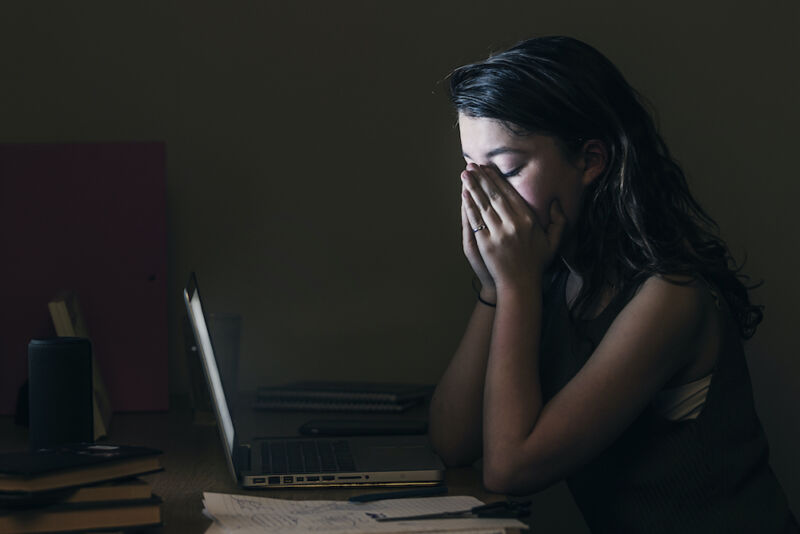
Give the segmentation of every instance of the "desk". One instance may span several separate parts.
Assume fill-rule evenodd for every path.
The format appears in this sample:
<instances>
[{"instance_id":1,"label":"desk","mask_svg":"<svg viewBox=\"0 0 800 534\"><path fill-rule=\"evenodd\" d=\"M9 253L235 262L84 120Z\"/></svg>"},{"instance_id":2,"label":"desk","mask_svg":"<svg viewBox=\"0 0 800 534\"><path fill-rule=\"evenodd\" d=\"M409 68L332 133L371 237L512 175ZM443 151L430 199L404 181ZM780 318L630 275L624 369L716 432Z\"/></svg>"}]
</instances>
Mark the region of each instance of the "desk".
<instances>
[{"instance_id":1,"label":"desk","mask_svg":"<svg viewBox=\"0 0 800 534\"><path fill-rule=\"evenodd\" d=\"M201 514L203 491L249 494L258 496L291 499L338 500L369 491L382 491L376 488L366 489L294 489L250 491L239 488L233 481L227 469L221 443L215 425L195 424L190 410L177 408L165 413L133 413L115 414L111 421L110 437L113 442L153 447L164 451L163 462L165 471L144 477L153 483L154 490L164 501L163 509L164 527L153 532L174 533L203 533L211 522ZM500 500L502 496L487 493L481 488L479 471L471 468L450 469L445 473L450 495L472 495L486 502ZM5 451L27 448L27 429L15 426L12 417L0 417L0 450Z\"/></svg>"}]
</instances>

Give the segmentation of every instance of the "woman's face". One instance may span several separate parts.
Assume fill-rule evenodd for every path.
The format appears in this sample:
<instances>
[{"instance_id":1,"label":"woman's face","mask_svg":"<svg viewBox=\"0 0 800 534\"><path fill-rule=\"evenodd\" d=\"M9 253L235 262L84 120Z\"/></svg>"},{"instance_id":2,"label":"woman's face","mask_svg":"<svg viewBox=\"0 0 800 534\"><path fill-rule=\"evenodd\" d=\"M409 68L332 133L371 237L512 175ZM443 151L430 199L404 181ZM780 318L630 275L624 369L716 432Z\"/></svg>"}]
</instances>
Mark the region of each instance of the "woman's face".
<instances>
[{"instance_id":1,"label":"woman's face","mask_svg":"<svg viewBox=\"0 0 800 534\"><path fill-rule=\"evenodd\" d=\"M459 125L463 155L467 163L493 168L515 189L533 210L544 228L550 224L549 208L553 200L559 200L566 216L568 226L574 226L578 216L581 196L586 184L586 173L580 159L574 163L567 160L553 137L544 135L519 136L513 133L497 120L485 118L477 118L459 114Z\"/></svg>"}]
</instances>

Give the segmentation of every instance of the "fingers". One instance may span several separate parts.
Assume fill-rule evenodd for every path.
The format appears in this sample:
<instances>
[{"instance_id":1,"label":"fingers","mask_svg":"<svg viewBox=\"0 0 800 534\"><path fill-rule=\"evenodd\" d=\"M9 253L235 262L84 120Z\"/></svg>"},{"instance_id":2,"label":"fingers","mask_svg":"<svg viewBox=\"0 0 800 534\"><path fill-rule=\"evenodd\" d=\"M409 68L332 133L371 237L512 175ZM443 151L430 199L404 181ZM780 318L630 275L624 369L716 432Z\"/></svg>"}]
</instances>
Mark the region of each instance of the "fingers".
<instances>
[{"instance_id":1,"label":"fingers","mask_svg":"<svg viewBox=\"0 0 800 534\"><path fill-rule=\"evenodd\" d=\"M493 187L493 191L487 192L492 200L501 200L500 202L496 202L496 206L508 209L519 214L527 211L529 207L525 201L508 181L500 175L497 169L490 166L480 167L488 181L489 187Z\"/></svg>"},{"instance_id":2,"label":"fingers","mask_svg":"<svg viewBox=\"0 0 800 534\"><path fill-rule=\"evenodd\" d=\"M467 200L463 194L464 190L462 188L461 209L462 235L465 249L467 253L467 247L471 246L475 243L475 239L473 230L474 226L469 221L467 213L466 204Z\"/></svg>"},{"instance_id":3,"label":"fingers","mask_svg":"<svg viewBox=\"0 0 800 534\"><path fill-rule=\"evenodd\" d=\"M465 209L465 199L463 196L463 189L462 187L461 210L461 215L462 231L465 242L467 241L467 238L471 236L471 232Z\"/></svg>"},{"instance_id":4,"label":"fingers","mask_svg":"<svg viewBox=\"0 0 800 534\"><path fill-rule=\"evenodd\" d=\"M483 167L470 163L462 174L462 179L466 187L472 195L476 205L480 208L482 212L495 213L499 216L498 219L505 219L517 213L521 213L519 203L526 207L522 199L513 187L500 177L495 170L490 167Z\"/></svg>"},{"instance_id":5,"label":"fingers","mask_svg":"<svg viewBox=\"0 0 800 534\"><path fill-rule=\"evenodd\" d=\"M463 231L473 234L469 239L476 239L475 234L479 232L490 232L489 225L485 223L487 214L480 209L475 202L471 193L466 189L462 191L462 204L468 227Z\"/></svg>"},{"instance_id":6,"label":"fingers","mask_svg":"<svg viewBox=\"0 0 800 534\"><path fill-rule=\"evenodd\" d=\"M487 192L485 185L481 183L486 181L475 167L473 169L471 165L461 174L462 182L471 199L473 204L481 213L481 219L491 219L496 213L491 203L491 200Z\"/></svg>"}]
</instances>

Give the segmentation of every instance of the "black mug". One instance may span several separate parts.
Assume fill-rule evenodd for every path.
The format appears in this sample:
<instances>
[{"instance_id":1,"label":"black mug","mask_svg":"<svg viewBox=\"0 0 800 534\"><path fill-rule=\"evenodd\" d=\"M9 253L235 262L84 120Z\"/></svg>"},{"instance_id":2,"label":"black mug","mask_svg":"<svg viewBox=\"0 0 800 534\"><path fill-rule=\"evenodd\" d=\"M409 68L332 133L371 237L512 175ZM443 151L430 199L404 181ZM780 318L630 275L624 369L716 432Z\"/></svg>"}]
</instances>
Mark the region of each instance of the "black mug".
<instances>
[{"instance_id":1,"label":"black mug","mask_svg":"<svg viewBox=\"0 0 800 534\"><path fill-rule=\"evenodd\" d=\"M93 442L93 394L91 344L88 339L82 338L61 337L57 338L30 341L28 347L29 391L29 443L32 450L55 447L64 443Z\"/></svg>"}]
</instances>

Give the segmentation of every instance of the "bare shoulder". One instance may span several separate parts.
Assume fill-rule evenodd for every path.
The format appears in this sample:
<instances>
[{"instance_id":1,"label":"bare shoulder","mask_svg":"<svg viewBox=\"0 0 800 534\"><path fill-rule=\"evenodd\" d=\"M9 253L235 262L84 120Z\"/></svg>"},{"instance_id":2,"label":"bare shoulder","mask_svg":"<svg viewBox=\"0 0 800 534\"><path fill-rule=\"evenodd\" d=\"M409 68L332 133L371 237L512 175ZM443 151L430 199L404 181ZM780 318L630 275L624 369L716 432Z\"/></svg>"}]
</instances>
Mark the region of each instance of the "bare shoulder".
<instances>
[{"instance_id":1,"label":"bare shoulder","mask_svg":"<svg viewBox=\"0 0 800 534\"><path fill-rule=\"evenodd\" d=\"M647 279L638 290L634 300L644 300L652 306L670 308L677 305L681 312L696 312L701 311L714 302L707 284L699 279L684 275L654 275Z\"/></svg>"},{"instance_id":2,"label":"bare shoulder","mask_svg":"<svg viewBox=\"0 0 800 534\"><path fill-rule=\"evenodd\" d=\"M633 313L628 314L628 320L636 321L638 318L647 322L657 338L665 334L681 346L680 350L684 364L672 378L669 385L676 385L700 378L711 372L715 364L720 344L722 325L722 320L716 300L709 287L703 280L683 275L667 275L663 276L652 276L645 281L627 307Z\"/></svg>"}]
</instances>

